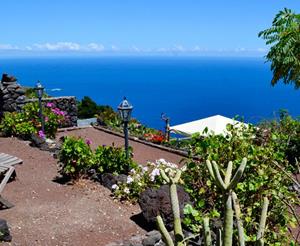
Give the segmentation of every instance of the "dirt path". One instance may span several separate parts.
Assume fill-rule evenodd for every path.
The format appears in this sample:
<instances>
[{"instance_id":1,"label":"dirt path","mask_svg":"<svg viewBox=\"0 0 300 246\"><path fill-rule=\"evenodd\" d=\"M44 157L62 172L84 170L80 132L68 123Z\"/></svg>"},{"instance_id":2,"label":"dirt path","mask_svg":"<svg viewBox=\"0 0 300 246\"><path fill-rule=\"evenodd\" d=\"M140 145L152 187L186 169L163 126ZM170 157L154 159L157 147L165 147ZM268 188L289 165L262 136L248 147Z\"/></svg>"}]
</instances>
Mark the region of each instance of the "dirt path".
<instances>
[{"instance_id":1,"label":"dirt path","mask_svg":"<svg viewBox=\"0 0 300 246\"><path fill-rule=\"evenodd\" d=\"M72 186L62 185L52 181L57 173L57 161L48 153L29 146L29 143L13 138L0 138L0 151L16 156L24 160L23 164L16 167L17 179L6 186L2 195L16 206L12 208L0 211L0 217L8 221L13 239L12 243L6 243L2 245L17 245L28 246L37 245L41 246L54 245L78 245L82 246L105 245L116 241L128 239L135 235L144 234L144 231L133 222L129 217L140 213L139 206L125 205L115 201L110 196L110 191L98 184L87 181L81 181ZM129 142L134 149L134 159L141 164L161 158L178 164L182 157L174 154L134 142ZM89 128L67 132L58 133L58 138L64 135L73 135L91 139L93 147L104 144L109 145L113 143L117 146L123 145L123 138Z\"/></svg>"},{"instance_id":2,"label":"dirt path","mask_svg":"<svg viewBox=\"0 0 300 246\"><path fill-rule=\"evenodd\" d=\"M90 182L82 182L73 186L61 185L51 180L57 175L56 166L56 160L52 158L48 152L44 152L29 146L26 142L13 138L0 138L0 151L17 156L25 161L21 165L17 166L17 180L11 182L6 186L2 195L16 206L12 208L0 211L0 218L6 219L10 226L13 239L12 243L5 243L2 245L18 245L27 246L38 245L42 246L53 245L105 245L111 242L122 239L126 239L143 232L129 217L140 212L138 206L122 205L118 202L113 201L108 190L97 184Z\"/></svg>"},{"instance_id":3,"label":"dirt path","mask_svg":"<svg viewBox=\"0 0 300 246\"><path fill-rule=\"evenodd\" d=\"M133 146L134 158L138 163L143 164L147 163L147 161L154 161L161 158L165 159L170 162L178 164L183 158L182 156L172 153L156 148L146 145L133 141L129 141L130 146ZM81 137L84 139L88 139L92 140L91 148L95 148L100 145L111 145L114 143L115 146L124 146L124 138L114 135L96 129L92 128L88 128L77 130L66 132L62 132L58 133L58 137L69 135Z\"/></svg>"}]
</instances>

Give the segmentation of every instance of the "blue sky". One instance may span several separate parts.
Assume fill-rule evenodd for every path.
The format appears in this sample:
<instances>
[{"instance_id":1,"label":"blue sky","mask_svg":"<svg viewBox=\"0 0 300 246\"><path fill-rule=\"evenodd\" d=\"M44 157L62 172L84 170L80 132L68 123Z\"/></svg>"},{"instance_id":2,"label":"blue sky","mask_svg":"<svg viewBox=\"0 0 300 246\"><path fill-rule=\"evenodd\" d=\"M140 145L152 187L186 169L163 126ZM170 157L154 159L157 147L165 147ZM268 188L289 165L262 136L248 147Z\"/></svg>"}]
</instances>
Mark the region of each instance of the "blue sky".
<instances>
[{"instance_id":1,"label":"blue sky","mask_svg":"<svg viewBox=\"0 0 300 246\"><path fill-rule=\"evenodd\" d=\"M285 7L291 8L296 12L300 12L300 0L213 0L207 1L193 0L71 0L9 0L0 2L1 14L0 28L1 32L0 41L0 52L4 54L80 53L91 54L191 54L199 55L208 54L251 54L258 55L266 52L265 42L257 37L258 32L270 26L275 14Z\"/></svg>"}]
</instances>

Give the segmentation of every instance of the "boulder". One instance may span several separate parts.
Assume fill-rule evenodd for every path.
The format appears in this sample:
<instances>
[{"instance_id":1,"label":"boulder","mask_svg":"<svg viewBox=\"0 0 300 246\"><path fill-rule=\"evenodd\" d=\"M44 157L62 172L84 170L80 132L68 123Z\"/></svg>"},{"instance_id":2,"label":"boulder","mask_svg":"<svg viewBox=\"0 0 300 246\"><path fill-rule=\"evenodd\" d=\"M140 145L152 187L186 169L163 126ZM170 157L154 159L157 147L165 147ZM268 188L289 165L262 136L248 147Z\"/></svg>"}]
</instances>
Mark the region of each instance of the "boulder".
<instances>
[{"instance_id":1,"label":"boulder","mask_svg":"<svg viewBox=\"0 0 300 246\"><path fill-rule=\"evenodd\" d=\"M17 103L24 103L24 102L26 99L27 98L23 95L19 96L18 97L16 100Z\"/></svg>"},{"instance_id":2,"label":"boulder","mask_svg":"<svg viewBox=\"0 0 300 246\"><path fill-rule=\"evenodd\" d=\"M9 75L4 73L2 76L2 77L1 81L4 82L14 82L18 80L13 76L9 76Z\"/></svg>"},{"instance_id":3,"label":"boulder","mask_svg":"<svg viewBox=\"0 0 300 246\"><path fill-rule=\"evenodd\" d=\"M12 83L12 84L7 86L7 90L10 91L14 91L20 87L17 83Z\"/></svg>"},{"instance_id":4,"label":"boulder","mask_svg":"<svg viewBox=\"0 0 300 246\"><path fill-rule=\"evenodd\" d=\"M5 100L9 99L10 97L11 99L11 95L9 94L4 94L4 96L2 98Z\"/></svg>"},{"instance_id":5,"label":"boulder","mask_svg":"<svg viewBox=\"0 0 300 246\"><path fill-rule=\"evenodd\" d=\"M37 135L38 134L33 133L31 136L32 147L33 146L37 147L39 148L46 143L45 139L42 138Z\"/></svg>"},{"instance_id":6,"label":"boulder","mask_svg":"<svg viewBox=\"0 0 300 246\"><path fill-rule=\"evenodd\" d=\"M12 236L10 234L9 228L7 224L7 221L3 219L0 219L0 241L9 242L11 242L12 238Z\"/></svg>"},{"instance_id":7,"label":"boulder","mask_svg":"<svg viewBox=\"0 0 300 246\"><path fill-rule=\"evenodd\" d=\"M24 88L19 88L15 90L15 94L16 93L20 95L24 95L26 92Z\"/></svg>"},{"instance_id":8,"label":"boulder","mask_svg":"<svg viewBox=\"0 0 300 246\"><path fill-rule=\"evenodd\" d=\"M12 112L16 111L17 106L15 102L14 104L11 100L8 100L8 102L7 100L3 106L3 110L6 111Z\"/></svg>"},{"instance_id":9,"label":"boulder","mask_svg":"<svg viewBox=\"0 0 300 246\"><path fill-rule=\"evenodd\" d=\"M145 237L142 241L142 245L145 246L154 246L158 244L162 238L162 237L159 231L155 230L148 232Z\"/></svg>"},{"instance_id":10,"label":"boulder","mask_svg":"<svg viewBox=\"0 0 300 246\"><path fill-rule=\"evenodd\" d=\"M127 176L123 174L117 176L110 173L105 173L101 175L101 181L102 185L111 190L112 190L112 185L120 183L126 183L127 179Z\"/></svg>"},{"instance_id":11,"label":"boulder","mask_svg":"<svg viewBox=\"0 0 300 246\"><path fill-rule=\"evenodd\" d=\"M138 202L141 208L144 217L146 221L150 224L155 225L156 221L156 216L160 214L167 228L167 229L171 230L173 227L173 217L170 200L169 185L164 185L157 189L149 188L142 192ZM189 203L191 204L191 200L187 192L185 192L183 187L177 184L177 190L181 217L183 217L183 209L185 205Z\"/></svg>"}]
</instances>

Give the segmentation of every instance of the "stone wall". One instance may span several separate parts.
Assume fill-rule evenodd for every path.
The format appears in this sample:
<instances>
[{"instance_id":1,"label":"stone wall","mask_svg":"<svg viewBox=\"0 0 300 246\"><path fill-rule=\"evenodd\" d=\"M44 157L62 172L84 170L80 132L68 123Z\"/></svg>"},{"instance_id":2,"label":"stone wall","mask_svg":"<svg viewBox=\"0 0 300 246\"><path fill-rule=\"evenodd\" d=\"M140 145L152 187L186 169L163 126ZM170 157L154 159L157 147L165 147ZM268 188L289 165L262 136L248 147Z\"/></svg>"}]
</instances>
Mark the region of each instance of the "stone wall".
<instances>
[{"instance_id":1,"label":"stone wall","mask_svg":"<svg viewBox=\"0 0 300 246\"><path fill-rule=\"evenodd\" d=\"M21 86L21 85L17 83L17 79L16 78L12 76L8 76L7 74L3 74L1 81L0 88L0 106L1 116L2 116L4 112L12 112L21 110L21 109L24 105L26 99L25 95L25 91Z\"/></svg>"},{"instance_id":2,"label":"stone wall","mask_svg":"<svg viewBox=\"0 0 300 246\"><path fill-rule=\"evenodd\" d=\"M22 110L22 107L27 103L34 102L39 99L27 99L25 95L25 89L21 85L17 83L17 79L13 76L9 76L3 73L0 85L0 116L1 118L4 112L13 112ZM68 97L59 97L43 98L42 101L45 104L49 102L53 103L55 108L56 107L61 110L66 112L69 118L68 124L64 126L67 127L77 126L77 109L76 98L72 96Z\"/></svg>"},{"instance_id":3,"label":"stone wall","mask_svg":"<svg viewBox=\"0 0 300 246\"><path fill-rule=\"evenodd\" d=\"M53 103L53 107L55 108L59 108L62 111L66 112L67 114L69 124L64 126L66 127L70 127L77 126L77 107L76 98L72 96L67 96L69 97L62 97L44 98L43 97L42 102L44 105L50 102ZM36 102L39 100L37 99L26 99L24 103Z\"/></svg>"}]
</instances>

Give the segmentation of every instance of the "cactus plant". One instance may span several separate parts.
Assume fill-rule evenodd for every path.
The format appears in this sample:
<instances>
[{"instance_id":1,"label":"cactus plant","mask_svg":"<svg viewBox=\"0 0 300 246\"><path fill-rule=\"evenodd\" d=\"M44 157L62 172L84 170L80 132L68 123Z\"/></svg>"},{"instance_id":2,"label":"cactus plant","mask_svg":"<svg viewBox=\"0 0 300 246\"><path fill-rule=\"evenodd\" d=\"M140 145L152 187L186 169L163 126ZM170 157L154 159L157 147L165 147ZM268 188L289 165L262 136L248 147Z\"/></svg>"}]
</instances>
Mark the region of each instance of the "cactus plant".
<instances>
[{"instance_id":1,"label":"cactus plant","mask_svg":"<svg viewBox=\"0 0 300 246\"><path fill-rule=\"evenodd\" d=\"M178 183L181 176L181 170L177 170L174 178L172 177L168 177L164 171L160 170L162 178L169 184L170 190L170 195L172 211L174 219L174 224L175 242L177 246L181 246L185 245L184 241L184 237L182 229L180 214L179 203L177 193L177 189L176 184ZM163 221L160 216L157 216L157 222L159 229L163 236L167 245L170 246L174 245L170 235L165 228Z\"/></svg>"},{"instance_id":2,"label":"cactus plant","mask_svg":"<svg viewBox=\"0 0 300 246\"><path fill-rule=\"evenodd\" d=\"M224 215L223 234L223 246L232 246L233 225L233 221L232 190L237 184L242 176L246 166L247 160L246 158L243 158L242 162L232 179L232 173L233 163L230 161L228 164L224 180L221 176L218 165L215 161L210 162L209 160L206 161L206 165L213 181L215 181L216 185L220 188L225 196L225 211ZM240 239L238 240L241 242L245 242L243 236L239 234ZM242 244L240 243L240 245L244 245Z\"/></svg>"},{"instance_id":3,"label":"cactus plant","mask_svg":"<svg viewBox=\"0 0 300 246\"><path fill-rule=\"evenodd\" d=\"M204 238L204 245L206 246L210 246L212 242L211 236L211 232L209 226L209 219L210 218L206 217L204 218L203 219Z\"/></svg>"},{"instance_id":4,"label":"cactus plant","mask_svg":"<svg viewBox=\"0 0 300 246\"><path fill-rule=\"evenodd\" d=\"M245 244L244 231L241 219L240 218L241 213L239 204L237 196L233 190L235 188L243 174L246 166L247 160L246 158L243 158L242 162L231 180L233 162L229 162L224 179L221 176L217 163L213 161L212 163L208 160L206 161L206 165L209 173L212 179L225 195L225 210L223 228L223 234L222 243L219 235L217 242L217 245L228 246L232 246L233 222L233 208L234 210L237 224L238 232L238 241L240 246L244 246ZM260 222L259 229L257 235L257 240L256 244L260 246L264 245L263 235L266 224L266 220L269 200L265 197L264 199L262 212ZM218 235L222 234L220 231Z\"/></svg>"},{"instance_id":5,"label":"cactus plant","mask_svg":"<svg viewBox=\"0 0 300 246\"><path fill-rule=\"evenodd\" d=\"M267 213L268 209L269 202L267 198L265 197L264 199L262 211L261 215L260 220L259 228L257 234L257 245L262 246L264 245L264 239L263 241L264 232L266 224Z\"/></svg>"},{"instance_id":6,"label":"cactus plant","mask_svg":"<svg viewBox=\"0 0 300 246\"><path fill-rule=\"evenodd\" d=\"M224 180L222 177L218 166L216 162L207 160L206 165L209 173L212 179L221 190L225 198L224 209L225 207L223 226L223 230L219 229L217 233L217 237L216 246L232 246L233 242L233 215L235 214L238 233L238 242L240 246L245 246L244 230L240 216L241 214L240 208L237 196L233 190L235 188L243 174L248 160L244 157L241 164L235 173L233 177L232 176L233 163L229 161ZM184 238L181 223L179 205L176 184L180 181L181 171L177 169L175 177L168 177L165 172L161 169L161 176L169 185L172 210L174 218L174 224L175 244L173 241L171 236L167 230L161 217L162 216L157 216L157 223L160 231L167 246L184 246L189 238ZM264 199L259 228L257 235L257 240L256 244L259 246L264 246L264 241L263 239L266 222L269 200L265 197ZM204 242L204 246L212 246L211 232L209 226L209 217L203 218Z\"/></svg>"},{"instance_id":7,"label":"cactus plant","mask_svg":"<svg viewBox=\"0 0 300 246\"><path fill-rule=\"evenodd\" d=\"M232 191L231 196L232 194L232 198L233 204L236 220L237 227L238 231L238 235L239 241L240 246L245 246L244 231L242 223L241 218L240 219L241 212L238 200L236 193Z\"/></svg>"}]
</instances>

